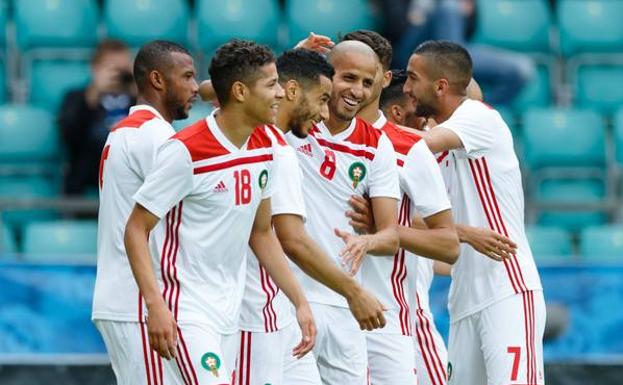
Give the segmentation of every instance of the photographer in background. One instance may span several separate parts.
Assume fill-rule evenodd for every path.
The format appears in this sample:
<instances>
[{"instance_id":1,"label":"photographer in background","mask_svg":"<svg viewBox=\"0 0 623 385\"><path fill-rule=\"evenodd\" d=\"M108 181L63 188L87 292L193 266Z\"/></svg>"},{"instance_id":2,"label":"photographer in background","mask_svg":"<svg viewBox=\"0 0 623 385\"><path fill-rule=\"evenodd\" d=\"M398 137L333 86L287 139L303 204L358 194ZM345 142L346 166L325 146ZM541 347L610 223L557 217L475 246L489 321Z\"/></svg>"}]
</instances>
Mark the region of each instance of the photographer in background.
<instances>
[{"instance_id":1,"label":"photographer in background","mask_svg":"<svg viewBox=\"0 0 623 385\"><path fill-rule=\"evenodd\" d=\"M64 176L64 194L69 195L96 194L98 189L98 175L100 155L110 129L117 121L127 116L129 109L135 102L136 91L132 75L132 59L130 50L125 43L117 40L104 40L97 46L91 61L91 83L85 88L73 90L66 93L59 114L59 125L65 146L67 165Z\"/></svg>"}]
</instances>

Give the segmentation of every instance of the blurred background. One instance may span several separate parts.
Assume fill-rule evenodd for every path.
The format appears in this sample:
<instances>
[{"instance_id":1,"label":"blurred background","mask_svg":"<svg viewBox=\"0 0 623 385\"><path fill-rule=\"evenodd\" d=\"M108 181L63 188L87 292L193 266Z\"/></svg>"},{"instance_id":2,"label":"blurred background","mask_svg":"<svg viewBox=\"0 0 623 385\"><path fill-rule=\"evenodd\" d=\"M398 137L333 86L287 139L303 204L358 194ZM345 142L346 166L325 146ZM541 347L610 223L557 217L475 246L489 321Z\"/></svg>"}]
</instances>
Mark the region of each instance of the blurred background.
<instances>
[{"instance_id":1,"label":"blurred background","mask_svg":"<svg viewBox=\"0 0 623 385\"><path fill-rule=\"evenodd\" d=\"M484 88L485 100L497 108L511 128L523 170L529 240L544 284L549 319L545 347L547 384L621 384L623 376L623 177L623 0L138 0L1 0L0 9L0 384L114 384L102 341L90 321L91 301L95 272L98 167L100 152L110 127L126 113L135 96L130 73L132 57L141 43L158 38L178 41L192 50L201 79L207 76L207 64L216 47L233 37L252 39L267 44L279 53L307 36L310 31L337 39L339 34L362 28L374 29L391 40L395 50L394 67L403 69L411 51L424 39L450 39L466 44L474 59L474 75ZM447 334L446 299L449 279L436 278L430 295L439 330ZM188 120L175 123L177 129L206 115L213 107L198 101Z\"/></svg>"}]
</instances>

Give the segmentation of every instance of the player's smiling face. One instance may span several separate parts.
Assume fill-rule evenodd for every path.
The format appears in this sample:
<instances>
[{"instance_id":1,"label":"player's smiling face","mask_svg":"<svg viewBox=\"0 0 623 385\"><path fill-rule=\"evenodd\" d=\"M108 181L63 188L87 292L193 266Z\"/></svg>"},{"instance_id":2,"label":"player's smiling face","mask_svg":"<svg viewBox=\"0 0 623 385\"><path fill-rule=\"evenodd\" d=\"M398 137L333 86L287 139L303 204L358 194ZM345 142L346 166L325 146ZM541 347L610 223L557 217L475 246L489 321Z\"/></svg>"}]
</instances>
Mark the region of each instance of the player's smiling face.
<instances>
[{"instance_id":1,"label":"player's smiling face","mask_svg":"<svg viewBox=\"0 0 623 385\"><path fill-rule=\"evenodd\" d=\"M341 120L346 121L353 119L358 112L366 103L370 98L372 94L377 68L378 60L375 55L369 55L353 52L344 53L335 58L332 63L335 70L335 74L333 78L333 88L329 105L330 113L334 115Z\"/></svg>"},{"instance_id":2,"label":"player's smiling face","mask_svg":"<svg viewBox=\"0 0 623 385\"><path fill-rule=\"evenodd\" d=\"M166 104L171 111L174 120L184 119L188 117L189 112L197 96L198 90L198 85L195 78L196 73L192 57L186 54L179 52L171 52L171 65L170 70L166 75L167 86L166 95Z\"/></svg>"},{"instance_id":3,"label":"player's smiling face","mask_svg":"<svg viewBox=\"0 0 623 385\"><path fill-rule=\"evenodd\" d=\"M431 78L429 64L426 58L420 55L415 54L410 57L407 69L407 79L403 88L403 92L412 98L416 105L416 115L423 117L431 117L436 115L438 111L438 103L435 91L435 81Z\"/></svg>"},{"instance_id":4,"label":"player's smiling face","mask_svg":"<svg viewBox=\"0 0 623 385\"><path fill-rule=\"evenodd\" d=\"M275 63L270 63L261 67L258 72L260 76L249 86L250 94L248 101L250 112L257 121L258 125L266 123L275 124L280 102L284 95L284 91L278 81L277 69Z\"/></svg>"},{"instance_id":5,"label":"player's smiling face","mask_svg":"<svg viewBox=\"0 0 623 385\"><path fill-rule=\"evenodd\" d=\"M318 82L314 84L302 89L302 94L297 105L292 114L292 118L289 124L289 128L296 137L305 138L308 134L313 125L329 118L329 111L328 104L330 99L332 87L332 83L330 79L321 75Z\"/></svg>"}]
</instances>

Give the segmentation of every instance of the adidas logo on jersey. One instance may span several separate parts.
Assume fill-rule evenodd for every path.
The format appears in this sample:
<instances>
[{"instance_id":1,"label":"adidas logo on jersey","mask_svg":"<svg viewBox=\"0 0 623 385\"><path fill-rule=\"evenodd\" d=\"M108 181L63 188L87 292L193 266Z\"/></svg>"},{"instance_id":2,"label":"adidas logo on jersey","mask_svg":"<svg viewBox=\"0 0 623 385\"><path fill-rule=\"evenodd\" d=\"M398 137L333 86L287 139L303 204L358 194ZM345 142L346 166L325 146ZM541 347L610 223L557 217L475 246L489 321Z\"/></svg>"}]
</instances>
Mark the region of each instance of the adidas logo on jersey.
<instances>
[{"instance_id":1,"label":"adidas logo on jersey","mask_svg":"<svg viewBox=\"0 0 623 385\"><path fill-rule=\"evenodd\" d=\"M220 181L217 186L213 189L213 192L217 193L221 193L228 192L228 188L226 186L223 181Z\"/></svg>"},{"instance_id":2,"label":"adidas logo on jersey","mask_svg":"<svg viewBox=\"0 0 623 385\"><path fill-rule=\"evenodd\" d=\"M308 156L313 156L312 152L312 148L311 144L308 143L297 148L297 152L298 151Z\"/></svg>"}]
</instances>

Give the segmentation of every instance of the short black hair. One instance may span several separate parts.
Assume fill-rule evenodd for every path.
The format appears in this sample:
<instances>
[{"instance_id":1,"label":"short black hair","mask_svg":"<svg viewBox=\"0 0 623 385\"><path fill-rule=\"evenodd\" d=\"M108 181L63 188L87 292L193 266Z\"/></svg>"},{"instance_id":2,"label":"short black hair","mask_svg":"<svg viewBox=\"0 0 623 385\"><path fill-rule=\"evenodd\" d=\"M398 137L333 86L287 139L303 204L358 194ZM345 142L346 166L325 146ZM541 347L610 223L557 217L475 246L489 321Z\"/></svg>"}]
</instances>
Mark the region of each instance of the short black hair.
<instances>
[{"instance_id":1,"label":"short black hair","mask_svg":"<svg viewBox=\"0 0 623 385\"><path fill-rule=\"evenodd\" d=\"M405 70L401 69L392 69L392 78L390 83L387 87L382 90L380 97L380 108L384 110L392 104L399 103L404 100L405 100L406 96L403 91L404 85L407 79L407 74Z\"/></svg>"},{"instance_id":2,"label":"short black hair","mask_svg":"<svg viewBox=\"0 0 623 385\"><path fill-rule=\"evenodd\" d=\"M216 51L211 61L209 68L209 72L216 95L220 104L224 105L228 102L232 86L237 80L249 85L257 79L259 69L268 64L275 62L275 57L272 51L269 47L247 40L233 39L228 42L220 46Z\"/></svg>"},{"instance_id":3,"label":"short black hair","mask_svg":"<svg viewBox=\"0 0 623 385\"><path fill-rule=\"evenodd\" d=\"M177 52L191 56L190 52L184 47L172 41L160 40L155 40L149 42L142 46L138 52L134 62L133 73L139 91L144 90L146 85L149 80L149 72L156 70L162 73L166 78L166 70L172 66L171 59L171 54Z\"/></svg>"},{"instance_id":4,"label":"short black hair","mask_svg":"<svg viewBox=\"0 0 623 385\"><path fill-rule=\"evenodd\" d=\"M430 75L434 76L436 79L443 78L447 79L456 92L464 94L467 87L472 77L472 60L468 51L461 45L448 41L425 41L415 49L414 54L420 55L426 57L429 61L428 67L431 71Z\"/></svg>"},{"instance_id":5,"label":"short black hair","mask_svg":"<svg viewBox=\"0 0 623 385\"><path fill-rule=\"evenodd\" d=\"M286 51L278 57L276 63L280 82L284 83L290 80L295 80L301 83L307 84L312 82L315 83L319 82L320 76L324 76L331 80L335 72L333 67L320 53L305 49L292 49Z\"/></svg>"},{"instance_id":6,"label":"short black hair","mask_svg":"<svg viewBox=\"0 0 623 385\"><path fill-rule=\"evenodd\" d=\"M386 38L374 31L364 29L353 31L348 33L342 37L341 41L350 40L359 41L369 46L377 55L384 71L389 70L392 62L393 50L391 43Z\"/></svg>"}]
</instances>

